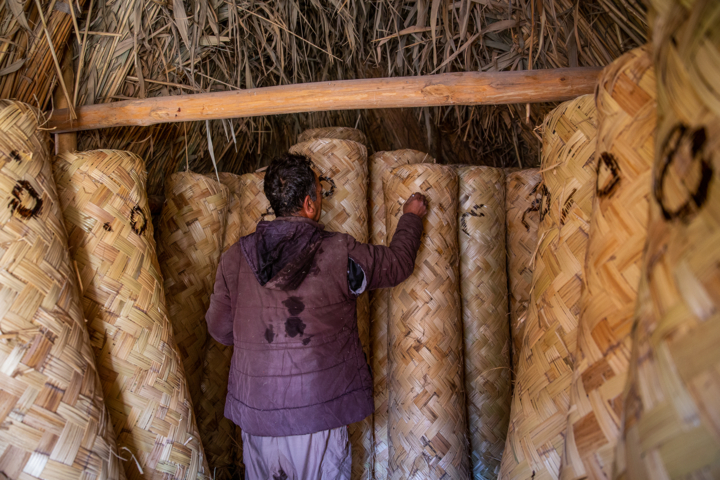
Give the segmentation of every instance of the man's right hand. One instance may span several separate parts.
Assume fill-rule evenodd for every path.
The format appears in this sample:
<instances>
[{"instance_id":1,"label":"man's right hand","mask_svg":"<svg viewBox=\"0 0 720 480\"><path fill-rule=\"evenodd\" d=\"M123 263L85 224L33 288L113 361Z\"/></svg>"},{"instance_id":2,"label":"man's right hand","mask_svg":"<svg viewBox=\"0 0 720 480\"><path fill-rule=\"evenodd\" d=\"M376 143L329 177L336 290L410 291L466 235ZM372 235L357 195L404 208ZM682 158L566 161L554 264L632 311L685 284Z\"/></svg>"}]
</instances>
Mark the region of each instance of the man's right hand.
<instances>
[{"instance_id":1,"label":"man's right hand","mask_svg":"<svg viewBox=\"0 0 720 480\"><path fill-rule=\"evenodd\" d=\"M412 213L422 218L426 215L427 211L427 199L422 193L416 192L411 195L405 203L403 207L403 214Z\"/></svg>"}]
</instances>

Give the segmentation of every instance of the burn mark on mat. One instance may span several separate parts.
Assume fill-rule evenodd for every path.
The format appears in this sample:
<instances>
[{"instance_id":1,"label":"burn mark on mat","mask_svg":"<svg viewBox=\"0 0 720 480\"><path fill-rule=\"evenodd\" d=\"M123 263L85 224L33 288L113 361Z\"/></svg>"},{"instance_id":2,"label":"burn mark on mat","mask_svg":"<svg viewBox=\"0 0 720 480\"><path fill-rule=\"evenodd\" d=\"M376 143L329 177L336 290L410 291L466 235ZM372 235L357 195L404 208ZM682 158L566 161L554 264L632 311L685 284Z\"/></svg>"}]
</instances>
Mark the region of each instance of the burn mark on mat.
<instances>
[{"instance_id":1,"label":"burn mark on mat","mask_svg":"<svg viewBox=\"0 0 720 480\"><path fill-rule=\"evenodd\" d=\"M334 180L328 176L320 175L319 179L321 183L322 192L322 197L325 198L331 197L334 194L336 187ZM329 190L322 184L324 182L330 186Z\"/></svg>"},{"instance_id":2,"label":"burn mark on mat","mask_svg":"<svg viewBox=\"0 0 720 480\"><path fill-rule=\"evenodd\" d=\"M540 220L542 221L550 210L551 202L551 196L549 191L544 183L540 185L539 194L540 192L539 206Z\"/></svg>"},{"instance_id":3,"label":"burn mark on mat","mask_svg":"<svg viewBox=\"0 0 720 480\"><path fill-rule=\"evenodd\" d=\"M147 218L145 214L141 208L137 205L130 211L130 222L131 228L133 232L140 236L146 231L147 225Z\"/></svg>"},{"instance_id":4,"label":"burn mark on mat","mask_svg":"<svg viewBox=\"0 0 720 480\"><path fill-rule=\"evenodd\" d=\"M578 190L574 188L565 201L562 208L560 222L561 225L564 225L567 218L567 215L575 203L573 196Z\"/></svg>"},{"instance_id":5,"label":"burn mark on mat","mask_svg":"<svg viewBox=\"0 0 720 480\"><path fill-rule=\"evenodd\" d=\"M480 205L474 205L469 211L465 212L461 215L460 221L461 227L462 232L469 236L470 235L467 223L467 218L471 216L480 218L485 216L484 213L480 212L480 209L486 206L482 204Z\"/></svg>"},{"instance_id":6,"label":"burn mark on mat","mask_svg":"<svg viewBox=\"0 0 720 480\"><path fill-rule=\"evenodd\" d=\"M601 153L597 168L596 193L598 197L605 197L611 195L616 189L619 184L621 178L619 173L620 169L615 156L608 152Z\"/></svg>"},{"instance_id":7,"label":"burn mark on mat","mask_svg":"<svg viewBox=\"0 0 720 480\"><path fill-rule=\"evenodd\" d=\"M275 336L274 329L272 325L270 325L266 328L265 335L264 333L265 338L268 343L272 343L274 340Z\"/></svg>"},{"instance_id":8,"label":"burn mark on mat","mask_svg":"<svg viewBox=\"0 0 720 480\"><path fill-rule=\"evenodd\" d=\"M22 159L20 155L16 150L12 150L10 153L10 155L11 159L12 159L18 163L19 163L23 160Z\"/></svg>"},{"instance_id":9,"label":"burn mark on mat","mask_svg":"<svg viewBox=\"0 0 720 480\"><path fill-rule=\"evenodd\" d=\"M527 215L533 212L539 212L541 207L542 199L542 195L539 191L541 184L539 183L534 186L529 195L528 198L532 198L530 207L525 210L521 218L521 222L526 229L526 231L530 231L530 226L526 219Z\"/></svg>"},{"instance_id":10,"label":"burn mark on mat","mask_svg":"<svg viewBox=\"0 0 720 480\"><path fill-rule=\"evenodd\" d=\"M294 338L298 335L303 336L306 326L306 324L298 317L293 317L288 318L285 323L285 328L287 335Z\"/></svg>"},{"instance_id":11,"label":"burn mark on mat","mask_svg":"<svg viewBox=\"0 0 720 480\"><path fill-rule=\"evenodd\" d=\"M284 306L288 309L289 314L292 316L296 316L300 314L300 313L304 311L305 307L304 303L302 302L302 298L294 296L291 296L286 300L282 302Z\"/></svg>"},{"instance_id":12,"label":"burn mark on mat","mask_svg":"<svg viewBox=\"0 0 720 480\"><path fill-rule=\"evenodd\" d=\"M12 214L16 214L23 218L28 219L32 218L38 215L41 209L43 202L36 191L28 181L21 180L13 187L11 200L8 205Z\"/></svg>"},{"instance_id":13,"label":"burn mark on mat","mask_svg":"<svg viewBox=\"0 0 720 480\"><path fill-rule=\"evenodd\" d=\"M667 221L678 219L687 222L698 213L707 201L709 186L714 174L713 168L708 158L710 154L705 148L707 133L705 127L691 129L688 125L678 124L673 129L668 136L661 150L661 163L658 176L654 181L653 193L661 208L664 217ZM668 198L665 183L669 181L674 181L675 198ZM673 175L667 176L672 165Z\"/></svg>"},{"instance_id":14,"label":"burn mark on mat","mask_svg":"<svg viewBox=\"0 0 720 480\"><path fill-rule=\"evenodd\" d=\"M103 224L103 229L108 232L112 232L113 231L111 226L109 222L107 222Z\"/></svg>"}]
</instances>

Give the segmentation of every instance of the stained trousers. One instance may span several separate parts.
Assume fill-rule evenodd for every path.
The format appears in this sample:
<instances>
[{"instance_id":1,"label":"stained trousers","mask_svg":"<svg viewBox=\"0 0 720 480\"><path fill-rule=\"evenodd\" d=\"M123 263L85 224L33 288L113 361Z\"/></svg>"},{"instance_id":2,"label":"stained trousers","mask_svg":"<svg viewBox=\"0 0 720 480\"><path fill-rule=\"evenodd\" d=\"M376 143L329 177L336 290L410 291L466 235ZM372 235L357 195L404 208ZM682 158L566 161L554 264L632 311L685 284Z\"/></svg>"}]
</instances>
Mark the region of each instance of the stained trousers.
<instances>
[{"instance_id":1,"label":"stained trousers","mask_svg":"<svg viewBox=\"0 0 720 480\"><path fill-rule=\"evenodd\" d=\"M348 437L347 426L305 435L278 437L266 437L249 435L242 431L243 457L246 469L245 480L349 480L351 473L351 450Z\"/></svg>"}]
</instances>

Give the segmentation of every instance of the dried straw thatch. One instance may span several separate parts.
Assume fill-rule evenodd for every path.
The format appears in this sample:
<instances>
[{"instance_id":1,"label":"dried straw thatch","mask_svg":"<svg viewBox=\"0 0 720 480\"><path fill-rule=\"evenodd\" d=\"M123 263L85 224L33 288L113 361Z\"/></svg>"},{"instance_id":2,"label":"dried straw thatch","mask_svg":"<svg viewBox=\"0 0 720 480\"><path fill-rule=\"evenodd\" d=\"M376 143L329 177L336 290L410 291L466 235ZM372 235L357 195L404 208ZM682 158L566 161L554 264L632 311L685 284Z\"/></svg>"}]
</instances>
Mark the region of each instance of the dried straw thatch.
<instances>
[{"instance_id":1,"label":"dried straw thatch","mask_svg":"<svg viewBox=\"0 0 720 480\"><path fill-rule=\"evenodd\" d=\"M307 129L298 136L297 143L302 143L309 140L320 138L341 139L354 141L358 143L365 144L367 143L367 138L361 131L353 128L341 127L326 127L328 128Z\"/></svg>"},{"instance_id":2,"label":"dried straw thatch","mask_svg":"<svg viewBox=\"0 0 720 480\"><path fill-rule=\"evenodd\" d=\"M0 223L0 323L2 330L0 345L0 397L2 401L0 439L0 470L6 478L124 479L125 475L117 454L115 435L105 403L80 303L76 273L69 258L66 233L50 162L48 134L39 129L40 112L20 102L1 100L0 105Z\"/></svg>"},{"instance_id":3,"label":"dried straw thatch","mask_svg":"<svg viewBox=\"0 0 720 480\"><path fill-rule=\"evenodd\" d=\"M166 299L176 341L182 354L184 368L194 405L199 405L201 394L200 387L207 332L205 317L214 285L216 271L222 249L225 231L229 192L223 185L207 177L191 172L182 172L171 175L166 184L166 199L160 219L159 234L159 259L163 274Z\"/></svg>"},{"instance_id":4,"label":"dried straw thatch","mask_svg":"<svg viewBox=\"0 0 720 480\"><path fill-rule=\"evenodd\" d=\"M615 447L620 425L622 397L631 351L631 328L637 295L643 250L647 234L648 205L651 187L650 169L653 161L656 120L656 81L649 46L629 52L606 68L601 77L596 93L598 124L597 151L599 156L597 184L591 219L585 267L585 289L582 296L576 360L570 395L570 405L561 479L577 479L606 480L611 478Z\"/></svg>"},{"instance_id":5,"label":"dried straw thatch","mask_svg":"<svg viewBox=\"0 0 720 480\"><path fill-rule=\"evenodd\" d=\"M718 344L720 328L720 144L720 91L715 77L720 67L720 38L717 27L720 16L720 3L713 0L684 1L656 1L659 19L654 28L654 54L658 85L658 124L647 247L643 267L628 388L624 403L625 412L624 429L618 448L616 478L648 479L663 478L710 479L720 476L720 385L717 374L720 363Z\"/></svg>"},{"instance_id":6,"label":"dried straw thatch","mask_svg":"<svg viewBox=\"0 0 720 480\"><path fill-rule=\"evenodd\" d=\"M388 239L392 238L402 212L402 204L414 192L422 192L429 201L428 213L424 220L425 229L413 274L403 283L392 289L389 310L388 382L389 386L389 479L468 479L470 472L466 436L466 416L463 377L463 349L461 311L459 291L457 230L458 176L452 168L439 165L419 164L396 167L388 177L384 187L386 206Z\"/></svg>"},{"instance_id":7,"label":"dried straw thatch","mask_svg":"<svg viewBox=\"0 0 720 480\"><path fill-rule=\"evenodd\" d=\"M370 359L373 377L375 410L373 418L374 428L373 476L375 480L383 480L387 478L388 458L388 394L387 383L388 313L389 289L380 289L371 292L370 319L371 354ZM385 203L383 188L383 181L389 174L391 169L401 165L421 163L434 163L434 159L425 153L414 150L407 149L403 150L377 152L369 158L369 193L368 198L370 243L377 245L387 245L387 227Z\"/></svg>"},{"instance_id":8,"label":"dried straw thatch","mask_svg":"<svg viewBox=\"0 0 720 480\"><path fill-rule=\"evenodd\" d=\"M527 169L506 174L506 215L507 237L507 262L510 308L510 328L512 340L512 359L513 377L516 372L521 348L527 309L529 304L533 272L534 255L537 245L537 233L539 221L539 214L541 174L538 169Z\"/></svg>"},{"instance_id":9,"label":"dried straw thatch","mask_svg":"<svg viewBox=\"0 0 720 480\"><path fill-rule=\"evenodd\" d=\"M511 396L510 331L508 327L508 312L505 235L505 175L502 169L490 167L460 167L458 171L459 180L458 233L460 256L460 277L464 346L466 398L471 456L472 478L479 480L497 479L507 433Z\"/></svg>"},{"instance_id":10,"label":"dried straw thatch","mask_svg":"<svg viewBox=\"0 0 720 480\"><path fill-rule=\"evenodd\" d=\"M588 95L560 105L546 120L543 136L542 190L543 196L540 208L541 223L538 230L539 243L537 250L532 290L518 366L507 442L501 466L501 477L505 480L541 480L558 479L569 405L569 396L575 354L583 277L582 270L586 251L589 222L595 187L596 112L594 98Z\"/></svg>"},{"instance_id":11,"label":"dried straw thatch","mask_svg":"<svg viewBox=\"0 0 720 480\"><path fill-rule=\"evenodd\" d=\"M358 242L367 243L369 238L367 203L368 170L367 163L367 150L362 144L348 140L319 138L292 146L289 153L305 155L313 162L322 180L324 197L322 207L321 221L329 231L341 232L353 236ZM364 420L349 426L349 430L352 455L352 479L366 479L372 474L373 440L372 415ZM365 292L357 299L357 319L358 331L366 358L370 358L370 317L369 292Z\"/></svg>"},{"instance_id":12,"label":"dried straw thatch","mask_svg":"<svg viewBox=\"0 0 720 480\"><path fill-rule=\"evenodd\" d=\"M162 279L156 253L145 185L145 169L142 159L126 152L101 150L81 153L65 153L55 159L54 169L73 259L77 265L83 296L83 304L105 397L121 450L128 449L137 461L124 462L128 479L154 478L167 475L180 480L200 480L208 471L197 429L181 360L167 315Z\"/></svg>"}]
</instances>

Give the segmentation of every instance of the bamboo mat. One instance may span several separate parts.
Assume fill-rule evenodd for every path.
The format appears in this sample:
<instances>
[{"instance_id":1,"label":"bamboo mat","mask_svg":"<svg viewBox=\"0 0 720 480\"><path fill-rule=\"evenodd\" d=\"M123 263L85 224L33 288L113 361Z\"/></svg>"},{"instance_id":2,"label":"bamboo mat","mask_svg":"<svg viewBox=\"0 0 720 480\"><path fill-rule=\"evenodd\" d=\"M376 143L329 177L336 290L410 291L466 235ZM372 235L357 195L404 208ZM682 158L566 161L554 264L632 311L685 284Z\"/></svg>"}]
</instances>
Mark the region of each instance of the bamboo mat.
<instances>
[{"instance_id":1,"label":"bamboo mat","mask_svg":"<svg viewBox=\"0 0 720 480\"><path fill-rule=\"evenodd\" d=\"M124 463L129 480L165 477L188 480L200 480L209 473L200 441L181 359L168 318L160 269L155 251L151 218L147 199L144 162L134 154L109 149L79 153L65 153L56 158L54 168L72 255L77 267L83 294L83 306L107 405L111 415L121 453L132 454L145 473L140 473L134 460Z\"/></svg>"},{"instance_id":2,"label":"bamboo mat","mask_svg":"<svg viewBox=\"0 0 720 480\"><path fill-rule=\"evenodd\" d=\"M258 222L263 220L270 221L275 218L269 203L264 193L264 172L254 172L240 176L238 189L239 203L238 210L243 213L240 218L240 225L239 238L254 233Z\"/></svg>"},{"instance_id":3,"label":"bamboo mat","mask_svg":"<svg viewBox=\"0 0 720 480\"><path fill-rule=\"evenodd\" d=\"M537 245L537 233L539 221L539 212L541 175L539 169L528 169L506 173L506 216L507 238L507 263L510 305L510 319L512 342L512 359L513 379L516 375L527 309L529 304L533 272L533 258Z\"/></svg>"},{"instance_id":4,"label":"bamboo mat","mask_svg":"<svg viewBox=\"0 0 720 480\"><path fill-rule=\"evenodd\" d=\"M67 237L51 167L48 134L39 128L41 112L23 103L0 99L0 245L0 398L0 470L7 478L124 479L125 473L117 455L115 435L105 403L81 307L76 274L68 254Z\"/></svg>"},{"instance_id":5,"label":"bamboo mat","mask_svg":"<svg viewBox=\"0 0 720 480\"><path fill-rule=\"evenodd\" d=\"M327 230L349 234L359 242L367 243L369 239L367 197L368 180L367 149L361 144L353 141L321 138L298 144L290 148L290 153L304 155L311 159L322 178L324 194L321 219ZM372 416L348 426L352 453L352 479L369 479L372 475L373 435ZM357 317L358 331L366 358L370 359L370 319L369 292L365 292L357 299Z\"/></svg>"},{"instance_id":6,"label":"bamboo mat","mask_svg":"<svg viewBox=\"0 0 720 480\"><path fill-rule=\"evenodd\" d=\"M647 232L648 203L651 189L650 173L653 159L656 121L656 81L649 46L629 51L603 70L596 92L598 124L598 171L585 266L585 289L582 296L576 360L570 395L570 406L561 478L575 480L606 480L611 478L615 447L620 425L622 397L631 350L631 329Z\"/></svg>"},{"instance_id":7,"label":"bamboo mat","mask_svg":"<svg viewBox=\"0 0 720 480\"><path fill-rule=\"evenodd\" d=\"M388 434L387 430L388 406L387 373L388 323L388 301L389 289L380 289L371 292L370 315L371 370L373 374L375 411L373 418L374 449L373 466L373 479L378 480L387 479L388 457ZM378 152L369 158L369 194L368 198L370 243L377 245L387 245L387 235L383 180L394 167L407 164L426 163L435 163L434 159L425 153L409 149Z\"/></svg>"},{"instance_id":8,"label":"bamboo mat","mask_svg":"<svg viewBox=\"0 0 720 480\"><path fill-rule=\"evenodd\" d=\"M562 104L550 113L544 122L542 170L543 185L540 209L539 244L537 248L532 290L513 397L509 431L501 468L501 479L506 480L558 480L568 413L570 388L577 342L577 332L589 222L595 187L596 112L594 98L587 95Z\"/></svg>"},{"instance_id":9,"label":"bamboo mat","mask_svg":"<svg viewBox=\"0 0 720 480\"><path fill-rule=\"evenodd\" d=\"M304 131L298 136L297 143L303 143L307 141L322 138L331 139L350 140L365 145L367 144L367 139L363 132L354 128L342 127L326 127L324 128L308 129Z\"/></svg>"},{"instance_id":10,"label":"bamboo mat","mask_svg":"<svg viewBox=\"0 0 720 480\"><path fill-rule=\"evenodd\" d=\"M647 244L635 324L632 361L624 404L625 422L618 450L615 470L619 479L707 479L720 477L720 331L720 101L720 88L716 75L720 68L720 35L717 27L720 20L720 2L705 0L685 2L655 0L659 16L654 29L654 56L658 85L658 121Z\"/></svg>"},{"instance_id":11,"label":"bamboo mat","mask_svg":"<svg viewBox=\"0 0 720 480\"><path fill-rule=\"evenodd\" d=\"M428 215L423 219L425 230L412 275L392 290L389 308L388 348L389 428L389 479L468 479L470 472L466 433L467 429L463 375L463 348L461 310L459 290L457 229L458 225L458 176L451 167L427 164L401 166L393 169L384 186L386 205L388 239L392 238L402 212L402 204L414 192L424 193L429 201Z\"/></svg>"},{"instance_id":12,"label":"bamboo mat","mask_svg":"<svg viewBox=\"0 0 720 480\"><path fill-rule=\"evenodd\" d=\"M170 176L165 183L165 201L159 223L159 259L163 274L165 295L176 341L180 349L194 406L200 406L202 369L208 335L205 317L214 285L216 271L223 245L229 196L228 189L216 181L205 176L191 172L180 172Z\"/></svg>"},{"instance_id":13,"label":"bamboo mat","mask_svg":"<svg viewBox=\"0 0 720 480\"><path fill-rule=\"evenodd\" d=\"M459 168L458 240L460 255L459 265L464 347L466 401L470 445L472 478L479 480L497 479L506 438L510 412L511 390L510 335L508 325L508 288L506 271L505 192L505 176L501 168L469 166Z\"/></svg>"}]
</instances>

